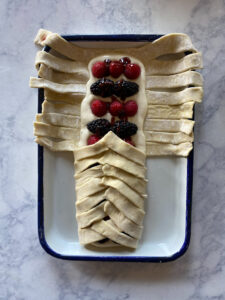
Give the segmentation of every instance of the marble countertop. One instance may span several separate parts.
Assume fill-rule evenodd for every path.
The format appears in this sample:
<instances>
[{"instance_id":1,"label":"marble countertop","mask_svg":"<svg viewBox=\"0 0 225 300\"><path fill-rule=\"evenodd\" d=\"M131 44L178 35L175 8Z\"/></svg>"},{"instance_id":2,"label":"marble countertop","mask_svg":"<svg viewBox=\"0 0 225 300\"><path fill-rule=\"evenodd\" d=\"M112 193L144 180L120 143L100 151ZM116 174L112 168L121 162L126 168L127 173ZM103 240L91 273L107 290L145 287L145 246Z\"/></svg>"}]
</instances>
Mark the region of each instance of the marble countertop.
<instances>
[{"instance_id":1,"label":"marble countertop","mask_svg":"<svg viewBox=\"0 0 225 300\"><path fill-rule=\"evenodd\" d=\"M85 0L48 1L40 0L2 0L0 4L0 58L1 86L0 150L0 300L27 299L37 300L48 299L116 300L129 299L185 299L225 299L225 183L225 103L224 99L225 91L225 36L224 32L225 14L225 0L191 0L187 1L169 0L117 1ZM144 263L77 262L58 260L46 254L39 244L37 233L37 148L34 142L32 124L37 107L37 91L28 87L29 75L37 75L34 66L34 58L37 50L32 41L40 27L63 34L159 33L182 32L189 34L195 46L203 52L204 63L205 94L203 104L196 106L195 153L192 225L192 234L190 247L185 256L174 262L164 264Z\"/></svg>"}]
</instances>

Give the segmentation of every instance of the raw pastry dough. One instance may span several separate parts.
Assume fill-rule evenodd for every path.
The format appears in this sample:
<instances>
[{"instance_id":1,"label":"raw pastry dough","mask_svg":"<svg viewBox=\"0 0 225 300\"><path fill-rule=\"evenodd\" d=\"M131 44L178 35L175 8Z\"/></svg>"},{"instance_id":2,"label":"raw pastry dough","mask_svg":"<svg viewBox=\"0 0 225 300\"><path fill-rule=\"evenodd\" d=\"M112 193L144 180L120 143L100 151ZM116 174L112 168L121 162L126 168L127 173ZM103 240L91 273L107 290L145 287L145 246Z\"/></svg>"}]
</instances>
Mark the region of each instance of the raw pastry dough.
<instances>
[{"instance_id":1,"label":"raw pastry dough","mask_svg":"<svg viewBox=\"0 0 225 300\"><path fill-rule=\"evenodd\" d=\"M30 78L30 86L44 89L44 100L41 113L37 114L34 124L34 132L37 143L54 151L74 151L75 178L77 198L76 203L76 212L80 244L103 248L123 246L136 249L143 230L144 206L146 196L146 171L145 162L146 156L187 156L192 149L194 120L192 120L194 103L201 102L203 95L203 82L202 77L195 69L202 69L202 56L194 47L189 37L184 34L168 34L152 42L148 42L141 47L116 49L86 48L79 47L67 41L57 34L40 28L34 43L43 46L47 46L54 50L49 52L39 51L36 56L35 63L39 78ZM87 139L90 134L87 128L87 123L95 119L90 108L90 103L96 97L90 93L90 85L96 80L92 75L91 68L94 62L108 58L117 60L124 56L129 56L134 63L138 63L141 68L141 75L136 81L139 86L139 92L134 96L138 104L138 111L136 115L128 119L137 125L138 131L132 138L136 146L135 148L122 140L110 131L99 141L93 145L87 147ZM111 117L108 112L104 117L109 121ZM118 79L126 79L122 74ZM104 101L110 101L106 97Z\"/></svg>"},{"instance_id":2,"label":"raw pastry dough","mask_svg":"<svg viewBox=\"0 0 225 300\"><path fill-rule=\"evenodd\" d=\"M189 151L179 151L174 147L169 147L174 143L182 143L192 141L191 137L183 136L181 132L190 135L192 131L194 122L190 120L193 115L193 107L195 102L201 102L203 94L201 75L194 70L202 68L202 56L194 47L189 37L184 34L168 34L152 42L139 47L116 49L107 49L95 48L81 48L65 40L57 34L40 28L34 43L44 46L48 46L53 49L54 53L42 51L37 52L35 64L41 78L31 78L30 83L32 87L44 88L45 94L44 112L37 117L37 122L56 126L72 128L75 121L75 128L80 128L83 141L80 146L85 144L88 132L80 120L80 110L81 102L86 94L86 84L88 77L88 62L92 59L96 60L98 56L104 55L118 57L122 55L130 56L142 62L146 71L146 96L148 103L148 109L144 127L145 135L139 133L134 137L134 141L144 152L145 146L143 142L145 136L150 137L146 152L147 156L155 155L155 151L149 149L149 142L159 141L163 135L161 146L165 150L166 143L173 155L188 155ZM72 147L71 141L66 138L62 143L53 143L47 135L50 130L46 125L45 141L40 135L35 139L50 148L56 147L65 151L70 151L78 146L75 140ZM58 102L71 104L75 107L58 109ZM146 117L141 113L136 120L131 119L135 124ZM87 123L92 116L89 108L86 112ZM158 136L154 133L149 133L150 131L159 132ZM174 136L166 134L173 131ZM191 152L192 147L187 147ZM50 107L47 103L53 103ZM73 119L69 115L77 117ZM42 134L45 127L42 126ZM35 133L40 132L35 129Z\"/></svg>"},{"instance_id":3,"label":"raw pastry dough","mask_svg":"<svg viewBox=\"0 0 225 300\"><path fill-rule=\"evenodd\" d=\"M104 238L99 239L99 243L107 238L119 245L134 248L136 247L142 231L142 223L144 215L144 201L147 196L145 194L146 182L145 175L146 169L144 165L144 161L145 155L139 150L123 141L112 132L110 131L98 142L90 146L80 147L74 151L75 161L75 171L77 200L76 204L77 210L77 219L79 228L90 228L101 234ZM93 242L82 242L82 236L79 236L80 242L86 245L93 244ZM114 217L104 221L105 216L110 217L107 211ZM118 211L120 214L117 218L114 213ZM121 228L119 219L123 220ZM96 242L93 246L99 246ZM111 205L107 205L110 201ZM104 212L100 212L101 208ZM129 158L127 154L130 153ZM92 237L92 230L90 234Z\"/></svg>"}]
</instances>

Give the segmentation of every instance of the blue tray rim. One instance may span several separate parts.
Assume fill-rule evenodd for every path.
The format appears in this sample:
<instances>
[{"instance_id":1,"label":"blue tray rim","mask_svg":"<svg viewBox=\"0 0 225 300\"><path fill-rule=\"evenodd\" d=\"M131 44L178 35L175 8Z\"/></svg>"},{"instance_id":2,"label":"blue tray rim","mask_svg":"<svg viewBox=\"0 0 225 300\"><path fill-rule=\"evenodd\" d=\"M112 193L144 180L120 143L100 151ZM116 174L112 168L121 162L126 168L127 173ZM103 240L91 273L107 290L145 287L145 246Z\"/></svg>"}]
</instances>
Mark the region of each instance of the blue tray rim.
<instances>
[{"instance_id":1,"label":"blue tray rim","mask_svg":"<svg viewBox=\"0 0 225 300\"><path fill-rule=\"evenodd\" d=\"M38 235L41 246L47 253L54 257L65 260L101 261L142 262L149 262L160 263L173 261L184 255L189 247L191 235L191 222L192 200L193 174L194 146L187 159L187 174L186 197L186 220L185 237L184 242L179 251L168 257L135 256L104 256L98 255L94 256L68 255L63 255L54 251L48 244L45 237L44 222L44 201L43 178L44 157L43 152L43 147L38 144L38 154L37 152L38 160L38 196L37 194L38 202ZM62 37L69 41L123 41L137 42L144 41L153 41L161 37L163 35L139 34L120 34L118 35L62 35ZM44 99L44 90L40 88L38 90L38 113L41 113L42 109L42 103ZM49 51L51 47L45 46L44 51Z\"/></svg>"}]
</instances>

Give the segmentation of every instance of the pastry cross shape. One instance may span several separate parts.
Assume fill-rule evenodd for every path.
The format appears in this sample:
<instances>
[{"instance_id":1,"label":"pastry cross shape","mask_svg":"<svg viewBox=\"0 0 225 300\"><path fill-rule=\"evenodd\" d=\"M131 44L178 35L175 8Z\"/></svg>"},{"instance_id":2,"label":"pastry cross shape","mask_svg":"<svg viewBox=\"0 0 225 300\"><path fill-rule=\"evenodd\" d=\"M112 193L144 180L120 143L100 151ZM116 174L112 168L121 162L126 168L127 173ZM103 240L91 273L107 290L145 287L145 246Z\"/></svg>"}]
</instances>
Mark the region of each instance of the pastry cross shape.
<instances>
[{"instance_id":1,"label":"pastry cross shape","mask_svg":"<svg viewBox=\"0 0 225 300\"><path fill-rule=\"evenodd\" d=\"M53 51L48 52L41 51L37 53L35 63L39 78L30 78L30 87L44 88L44 100L41 113L37 115L34 124L34 132L37 143L54 151L73 151L74 155L76 190L77 194L76 207L76 213L79 230L80 244L102 247L122 246L136 248L142 232L143 226L146 180L145 175L146 171L145 160L147 156L188 156L193 147L193 107L196 102L201 102L203 94L203 81L201 75L195 70L202 68L202 54L195 49L189 37L184 34L169 34L138 47L108 49L96 48L82 48L65 40L57 34L41 29L35 39L35 43L44 46L49 46ZM100 61L100 67L105 61L113 68L110 62L116 62L118 69L110 69L102 76L96 77L93 71L93 66ZM113 85L113 92L108 95L95 93L93 87L98 87L102 85ZM139 67L140 74L135 78L129 78L129 64L133 64ZM99 100L95 104L101 106L104 112L101 116L95 114L92 106L93 100ZM124 97L122 90L125 85L129 89L136 88L135 83L139 90ZM112 111L111 104L116 101L120 103L113 106L122 107L122 113L115 115ZM118 62L125 57L131 61L124 63L120 73ZM115 76L115 70L121 74ZM134 109L135 113L128 111Z\"/></svg>"}]
</instances>

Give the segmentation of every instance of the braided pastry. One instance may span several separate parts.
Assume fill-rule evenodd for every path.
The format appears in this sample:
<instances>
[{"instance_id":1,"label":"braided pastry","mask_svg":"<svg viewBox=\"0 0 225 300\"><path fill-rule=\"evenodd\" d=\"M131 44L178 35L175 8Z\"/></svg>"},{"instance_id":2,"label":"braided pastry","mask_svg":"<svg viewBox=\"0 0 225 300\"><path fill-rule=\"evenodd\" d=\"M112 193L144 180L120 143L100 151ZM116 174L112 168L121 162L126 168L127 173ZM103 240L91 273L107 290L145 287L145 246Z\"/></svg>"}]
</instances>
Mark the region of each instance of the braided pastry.
<instances>
[{"instance_id":1,"label":"braided pastry","mask_svg":"<svg viewBox=\"0 0 225 300\"><path fill-rule=\"evenodd\" d=\"M79 230L80 244L98 247L115 247L121 246L136 248L143 230L144 206L146 195L145 160L147 156L188 156L193 147L193 107L196 102L201 102L203 94L203 79L196 69L202 69L202 54L196 50L188 36L184 34L169 34L141 46L115 49L93 48L83 48L67 41L56 33L41 29L34 40L36 44L49 47L55 51L48 53L40 50L36 55L35 64L39 78L30 77L30 87L44 88L44 100L41 113L36 115L34 126L34 133L37 143L54 151L74 151L76 195L76 214ZM136 65L136 71L132 74L126 65ZM117 63L122 59L124 69ZM109 67L110 72L104 70L104 64Z\"/></svg>"}]
</instances>

